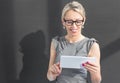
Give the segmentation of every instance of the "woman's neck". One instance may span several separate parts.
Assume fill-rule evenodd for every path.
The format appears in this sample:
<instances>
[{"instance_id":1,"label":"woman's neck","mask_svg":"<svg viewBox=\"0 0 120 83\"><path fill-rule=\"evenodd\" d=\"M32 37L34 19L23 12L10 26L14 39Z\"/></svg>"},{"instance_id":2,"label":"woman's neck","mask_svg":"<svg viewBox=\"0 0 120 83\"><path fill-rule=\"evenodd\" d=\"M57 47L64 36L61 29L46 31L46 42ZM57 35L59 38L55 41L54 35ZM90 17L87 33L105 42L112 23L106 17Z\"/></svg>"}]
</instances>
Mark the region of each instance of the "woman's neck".
<instances>
[{"instance_id":1,"label":"woman's neck","mask_svg":"<svg viewBox=\"0 0 120 83\"><path fill-rule=\"evenodd\" d=\"M82 40L84 37L83 35L73 36L66 35L65 37L70 43L74 43Z\"/></svg>"}]
</instances>

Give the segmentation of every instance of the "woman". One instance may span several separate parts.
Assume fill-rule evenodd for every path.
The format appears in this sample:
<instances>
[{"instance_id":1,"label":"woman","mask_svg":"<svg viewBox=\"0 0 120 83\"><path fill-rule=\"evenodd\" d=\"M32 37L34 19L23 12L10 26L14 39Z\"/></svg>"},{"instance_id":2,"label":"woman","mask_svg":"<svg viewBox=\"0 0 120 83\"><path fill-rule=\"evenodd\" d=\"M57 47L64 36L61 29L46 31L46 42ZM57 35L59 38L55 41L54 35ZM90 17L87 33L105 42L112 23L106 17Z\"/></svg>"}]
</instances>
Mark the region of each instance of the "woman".
<instances>
[{"instance_id":1,"label":"woman","mask_svg":"<svg viewBox=\"0 0 120 83\"><path fill-rule=\"evenodd\" d=\"M101 81L101 77L100 60L100 52L99 45L94 38L89 38L83 35L81 31L82 31L82 28L84 28L84 24L86 19L85 12L84 8L83 7L80 3L76 1L73 1L65 5L62 12L62 16L61 18L63 26L67 33L65 36L60 37L56 37L52 39L50 51L50 58L48 70L47 75L48 80L52 81L55 80L56 80L56 83L88 83L87 81L88 76L88 72L89 72L91 81L93 83L100 83ZM82 69L80 69L60 68L60 56L62 56L63 55L75 56L90 57L94 57L96 58L96 62L88 62L81 64L85 67Z\"/></svg>"}]
</instances>

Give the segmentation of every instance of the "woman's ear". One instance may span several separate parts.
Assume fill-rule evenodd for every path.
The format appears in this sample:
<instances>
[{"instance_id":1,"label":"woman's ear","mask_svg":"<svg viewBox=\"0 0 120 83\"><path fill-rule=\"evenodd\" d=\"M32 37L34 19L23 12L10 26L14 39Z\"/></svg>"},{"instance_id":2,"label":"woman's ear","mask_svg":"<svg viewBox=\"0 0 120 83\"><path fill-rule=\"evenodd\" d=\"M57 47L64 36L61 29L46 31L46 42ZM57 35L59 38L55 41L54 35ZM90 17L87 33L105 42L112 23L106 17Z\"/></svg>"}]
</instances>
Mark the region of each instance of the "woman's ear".
<instances>
[{"instance_id":1,"label":"woman's ear","mask_svg":"<svg viewBox=\"0 0 120 83\"><path fill-rule=\"evenodd\" d=\"M85 20L87 19L84 19L82 24L82 28L84 28Z\"/></svg>"},{"instance_id":2,"label":"woman's ear","mask_svg":"<svg viewBox=\"0 0 120 83\"><path fill-rule=\"evenodd\" d=\"M61 20L63 25L64 27L65 25L65 23L63 19Z\"/></svg>"},{"instance_id":3,"label":"woman's ear","mask_svg":"<svg viewBox=\"0 0 120 83\"><path fill-rule=\"evenodd\" d=\"M84 26L86 19L85 17L83 21L83 26Z\"/></svg>"},{"instance_id":4,"label":"woman's ear","mask_svg":"<svg viewBox=\"0 0 120 83\"><path fill-rule=\"evenodd\" d=\"M84 23L83 21L82 26L84 26L85 22Z\"/></svg>"},{"instance_id":5,"label":"woman's ear","mask_svg":"<svg viewBox=\"0 0 120 83\"><path fill-rule=\"evenodd\" d=\"M60 21L62 21L63 29L65 29L65 23L63 19Z\"/></svg>"}]
</instances>

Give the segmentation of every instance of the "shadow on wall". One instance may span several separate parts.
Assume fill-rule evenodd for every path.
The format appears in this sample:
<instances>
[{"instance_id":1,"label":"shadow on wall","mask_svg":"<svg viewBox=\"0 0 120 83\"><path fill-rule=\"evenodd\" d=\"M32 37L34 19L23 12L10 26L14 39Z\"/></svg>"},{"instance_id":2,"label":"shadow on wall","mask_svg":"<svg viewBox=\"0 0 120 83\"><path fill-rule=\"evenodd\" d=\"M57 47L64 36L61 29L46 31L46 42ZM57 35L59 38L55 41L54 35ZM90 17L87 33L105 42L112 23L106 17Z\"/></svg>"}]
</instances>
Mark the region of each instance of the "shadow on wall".
<instances>
[{"instance_id":1,"label":"shadow on wall","mask_svg":"<svg viewBox=\"0 0 120 83\"><path fill-rule=\"evenodd\" d=\"M48 83L48 81L46 77L48 62L48 61L44 53L45 47L45 39L44 35L42 31L38 31L34 33L32 33L27 35L20 41L21 51L23 54L23 68L20 74L20 83Z\"/></svg>"}]
</instances>

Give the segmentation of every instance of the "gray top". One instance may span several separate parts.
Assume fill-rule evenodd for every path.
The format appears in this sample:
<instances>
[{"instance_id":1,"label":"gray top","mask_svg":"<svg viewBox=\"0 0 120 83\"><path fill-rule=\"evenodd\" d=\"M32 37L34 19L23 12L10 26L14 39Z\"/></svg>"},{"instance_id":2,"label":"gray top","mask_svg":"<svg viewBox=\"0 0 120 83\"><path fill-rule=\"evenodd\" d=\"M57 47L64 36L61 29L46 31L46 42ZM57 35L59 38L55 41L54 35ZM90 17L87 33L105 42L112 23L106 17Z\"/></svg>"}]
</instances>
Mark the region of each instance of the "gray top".
<instances>
[{"instance_id":1,"label":"gray top","mask_svg":"<svg viewBox=\"0 0 120 83\"><path fill-rule=\"evenodd\" d=\"M82 56L87 57L89 51L93 43L97 41L93 38L88 38L86 37L80 41L74 43L70 43L66 40L64 36L60 37L57 36L53 38L52 41L56 49L56 53L57 53L55 61L55 63L59 61L60 61L60 56L64 55L73 56ZM57 83L87 83L87 70L85 68L79 69L71 69L63 68L61 73L60 76L57 77L56 82Z\"/></svg>"}]
</instances>

